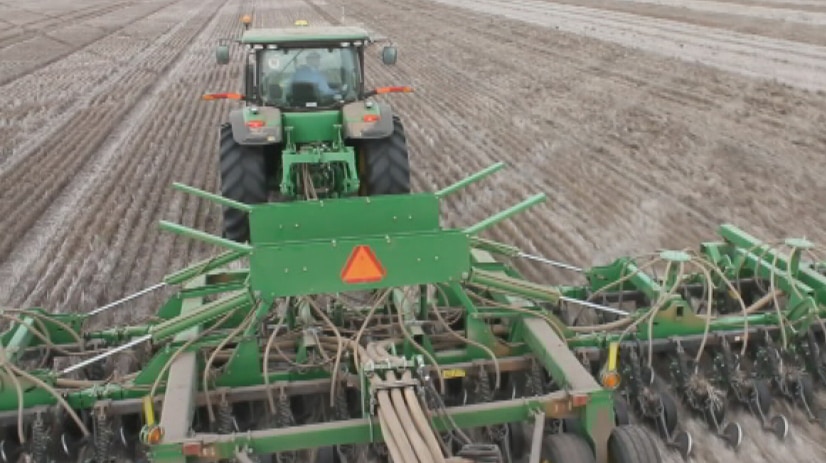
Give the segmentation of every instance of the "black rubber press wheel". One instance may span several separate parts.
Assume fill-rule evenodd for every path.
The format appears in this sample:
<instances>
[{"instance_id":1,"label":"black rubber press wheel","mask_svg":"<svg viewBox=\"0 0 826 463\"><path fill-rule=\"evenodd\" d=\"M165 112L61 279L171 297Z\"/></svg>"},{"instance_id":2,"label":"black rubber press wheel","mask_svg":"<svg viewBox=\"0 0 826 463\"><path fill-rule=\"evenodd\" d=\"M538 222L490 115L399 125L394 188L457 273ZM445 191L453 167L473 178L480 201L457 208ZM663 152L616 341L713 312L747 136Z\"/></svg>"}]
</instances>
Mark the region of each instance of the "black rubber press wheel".
<instances>
[{"instance_id":1,"label":"black rubber press wheel","mask_svg":"<svg viewBox=\"0 0 826 463\"><path fill-rule=\"evenodd\" d=\"M543 440L541 461L544 463L596 463L595 454L591 447L585 439L577 434L567 433L560 433L546 435Z\"/></svg>"},{"instance_id":2,"label":"black rubber press wheel","mask_svg":"<svg viewBox=\"0 0 826 463\"><path fill-rule=\"evenodd\" d=\"M658 463L662 462L662 457L651 434L647 432L644 428L634 425L623 425L615 428L609 440L608 446L609 454L609 463Z\"/></svg>"}]
</instances>

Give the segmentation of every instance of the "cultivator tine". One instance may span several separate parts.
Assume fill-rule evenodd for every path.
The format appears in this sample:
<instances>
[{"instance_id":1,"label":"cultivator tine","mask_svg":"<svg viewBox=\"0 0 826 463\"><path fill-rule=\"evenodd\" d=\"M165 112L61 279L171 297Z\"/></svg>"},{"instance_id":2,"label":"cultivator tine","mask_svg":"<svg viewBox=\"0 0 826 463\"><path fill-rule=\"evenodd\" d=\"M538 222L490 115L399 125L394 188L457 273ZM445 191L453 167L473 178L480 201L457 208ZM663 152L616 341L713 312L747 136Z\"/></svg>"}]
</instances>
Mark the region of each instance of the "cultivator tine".
<instances>
[{"instance_id":1,"label":"cultivator tine","mask_svg":"<svg viewBox=\"0 0 826 463\"><path fill-rule=\"evenodd\" d=\"M693 440L690 434L685 431L677 429L678 419L676 404L671 395L661 383L653 370L643 365L639 354L643 350L640 345L625 347L622 363L623 391L632 404L632 409L644 420L654 427L667 445L677 450L685 460L690 456L693 448Z\"/></svg>"},{"instance_id":2,"label":"cultivator tine","mask_svg":"<svg viewBox=\"0 0 826 463\"><path fill-rule=\"evenodd\" d=\"M752 375L748 376L741 368L738 356L732 352L728 339L724 336L718 336L718 346L713 350L712 359L712 379L714 383L726 391L727 397L732 398L742 407L749 410L761 421L763 429L773 433L780 439L785 439L788 432L788 421L784 416L780 415L769 417L770 407L772 398L769 389L769 381Z\"/></svg>"},{"instance_id":3,"label":"cultivator tine","mask_svg":"<svg viewBox=\"0 0 826 463\"><path fill-rule=\"evenodd\" d=\"M737 423L725 423L725 412L727 405L725 390L714 385L712 381L703 374L694 360L689 358L681 342L677 338L674 342L674 352L670 366L671 378L684 404L696 414L703 417L712 431L727 442L732 449L736 449L742 442L743 434L741 426Z\"/></svg>"},{"instance_id":4,"label":"cultivator tine","mask_svg":"<svg viewBox=\"0 0 826 463\"><path fill-rule=\"evenodd\" d=\"M770 390L776 391L778 395L805 413L809 421L817 422L826 428L826 412L817 402L814 390L815 386L815 378L807 371L805 359L801 359L799 351L793 348L805 349L805 343L809 341L804 338L796 345L791 345L787 348L778 347L774 339L769 335L768 331L764 331L762 342L755 355L755 361L760 377L768 382ZM779 432L787 424L773 420L773 426Z\"/></svg>"}]
</instances>

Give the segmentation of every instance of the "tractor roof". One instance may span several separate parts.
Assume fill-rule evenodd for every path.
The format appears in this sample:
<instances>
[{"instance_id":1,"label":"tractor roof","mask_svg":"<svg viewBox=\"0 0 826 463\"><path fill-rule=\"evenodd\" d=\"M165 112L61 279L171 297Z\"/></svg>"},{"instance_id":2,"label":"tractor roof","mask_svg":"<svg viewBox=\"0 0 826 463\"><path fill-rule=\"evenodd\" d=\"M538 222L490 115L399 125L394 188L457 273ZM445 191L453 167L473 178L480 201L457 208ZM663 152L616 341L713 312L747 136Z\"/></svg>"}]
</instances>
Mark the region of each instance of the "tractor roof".
<instances>
[{"instance_id":1,"label":"tractor roof","mask_svg":"<svg viewBox=\"0 0 826 463\"><path fill-rule=\"evenodd\" d=\"M252 29L245 32L241 39L241 43L250 44L276 44L318 42L333 42L346 41L367 40L371 37L366 30L357 27L343 26L315 26L313 27L279 28L275 29Z\"/></svg>"}]
</instances>

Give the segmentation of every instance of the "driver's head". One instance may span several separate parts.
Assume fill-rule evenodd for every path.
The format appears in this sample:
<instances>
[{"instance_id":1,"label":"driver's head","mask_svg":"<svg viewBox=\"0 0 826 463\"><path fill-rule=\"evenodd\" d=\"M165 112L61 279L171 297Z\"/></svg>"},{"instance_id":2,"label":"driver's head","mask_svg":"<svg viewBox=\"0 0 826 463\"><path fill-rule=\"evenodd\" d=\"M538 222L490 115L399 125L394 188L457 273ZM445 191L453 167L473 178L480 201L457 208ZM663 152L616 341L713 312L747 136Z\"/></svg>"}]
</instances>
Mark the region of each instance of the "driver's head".
<instances>
[{"instance_id":1,"label":"driver's head","mask_svg":"<svg viewBox=\"0 0 826 463\"><path fill-rule=\"evenodd\" d=\"M307 57L307 65L317 70L320 69L321 59L320 55L318 52L312 51Z\"/></svg>"}]
</instances>

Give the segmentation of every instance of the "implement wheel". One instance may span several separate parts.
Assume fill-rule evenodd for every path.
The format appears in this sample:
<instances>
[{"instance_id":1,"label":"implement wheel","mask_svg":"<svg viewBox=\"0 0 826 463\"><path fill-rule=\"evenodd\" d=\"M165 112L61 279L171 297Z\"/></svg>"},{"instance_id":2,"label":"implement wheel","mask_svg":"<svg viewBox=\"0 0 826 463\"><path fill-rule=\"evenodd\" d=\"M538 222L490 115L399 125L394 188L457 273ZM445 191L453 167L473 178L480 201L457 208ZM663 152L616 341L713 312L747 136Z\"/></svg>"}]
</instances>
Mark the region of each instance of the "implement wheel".
<instances>
[{"instance_id":1,"label":"implement wheel","mask_svg":"<svg viewBox=\"0 0 826 463\"><path fill-rule=\"evenodd\" d=\"M403 125L400 119L393 115L393 131L391 135L383 139L369 140L363 143L360 169L362 186L359 193L363 196L410 194L410 171L408 155L408 149Z\"/></svg>"},{"instance_id":2,"label":"implement wheel","mask_svg":"<svg viewBox=\"0 0 826 463\"><path fill-rule=\"evenodd\" d=\"M595 455L591 447L585 439L577 434L567 433L548 434L543 438L541 461L552 463L596 463Z\"/></svg>"},{"instance_id":3,"label":"implement wheel","mask_svg":"<svg viewBox=\"0 0 826 463\"><path fill-rule=\"evenodd\" d=\"M268 200L264 152L261 147L240 146L233 138L231 126L229 123L221 125L219 139L221 178L221 192L224 197L246 204L264 203ZM247 213L236 209L223 206L223 237L238 242L246 242L250 240L250 233Z\"/></svg>"},{"instance_id":4,"label":"implement wheel","mask_svg":"<svg viewBox=\"0 0 826 463\"><path fill-rule=\"evenodd\" d=\"M609 457L609 463L658 463L662 462L662 457L653 438L644 428L634 425L624 425L616 427L613 431L608 443Z\"/></svg>"}]
</instances>

